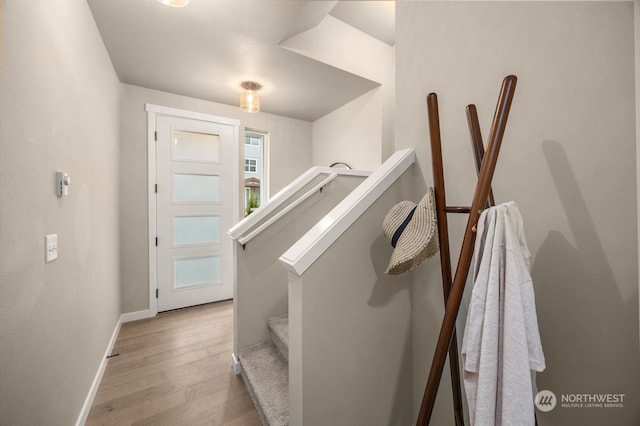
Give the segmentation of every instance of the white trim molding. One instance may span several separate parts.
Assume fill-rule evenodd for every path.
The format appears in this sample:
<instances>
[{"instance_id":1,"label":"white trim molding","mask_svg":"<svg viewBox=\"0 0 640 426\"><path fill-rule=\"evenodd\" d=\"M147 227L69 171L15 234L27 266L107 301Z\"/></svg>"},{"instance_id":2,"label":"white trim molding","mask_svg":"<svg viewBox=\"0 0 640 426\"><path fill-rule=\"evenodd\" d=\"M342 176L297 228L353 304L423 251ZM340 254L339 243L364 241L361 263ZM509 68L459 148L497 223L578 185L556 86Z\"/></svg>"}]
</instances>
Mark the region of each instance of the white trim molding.
<instances>
[{"instance_id":1,"label":"white trim molding","mask_svg":"<svg viewBox=\"0 0 640 426\"><path fill-rule=\"evenodd\" d=\"M83 426L86 422L98 390L108 362L109 356L112 352L120 330L121 325L123 321L123 317L122 314L116 324L116 325L101 362L99 366L84 403L76 423L76 426Z\"/></svg>"},{"instance_id":2,"label":"white trim molding","mask_svg":"<svg viewBox=\"0 0 640 426\"><path fill-rule=\"evenodd\" d=\"M156 170L157 165L155 136L156 128L156 119L159 115L197 120L232 126L234 130L233 169L238 170L240 159L240 137L239 132L240 120L163 106L146 103L144 108L147 113L147 136L148 158L148 237L149 259L149 301L148 318L157 315L158 311L156 294L157 286L157 257L155 239L157 232L157 221L155 185L157 181ZM233 173L232 184L239 191L233 191L233 206L239 206L240 201L239 186L239 173ZM238 222L240 213L238 208L234 208L232 220L234 224Z\"/></svg>"},{"instance_id":3,"label":"white trim molding","mask_svg":"<svg viewBox=\"0 0 640 426\"><path fill-rule=\"evenodd\" d=\"M415 162L415 153L413 149L406 149L395 153L342 201L283 254L279 259L287 270L300 277L342 234Z\"/></svg>"},{"instance_id":4,"label":"white trim molding","mask_svg":"<svg viewBox=\"0 0 640 426\"><path fill-rule=\"evenodd\" d=\"M235 375L240 375L242 370L240 362L235 353L232 353L232 367Z\"/></svg>"},{"instance_id":5,"label":"white trim molding","mask_svg":"<svg viewBox=\"0 0 640 426\"><path fill-rule=\"evenodd\" d=\"M122 314L121 319L121 323L125 323L139 320L153 317L156 315L152 315L149 309L145 309L147 310L142 310L134 312L126 313Z\"/></svg>"},{"instance_id":6,"label":"white trim molding","mask_svg":"<svg viewBox=\"0 0 640 426\"><path fill-rule=\"evenodd\" d=\"M155 115L161 115L185 118L230 125L240 127L240 122L238 119L234 119L203 113L196 112L174 108L151 104L146 103L144 110Z\"/></svg>"},{"instance_id":7,"label":"white trim molding","mask_svg":"<svg viewBox=\"0 0 640 426\"><path fill-rule=\"evenodd\" d=\"M148 236L149 258L149 309L151 317L157 315L157 301L156 297L157 281L157 252L155 248L155 237L157 233L157 222L155 185L157 181L156 172L156 145L155 141L156 123L156 114L148 109L153 105L146 104L147 116L147 126L148 134L147 138L148 156Z\"/></svg>"}]
</instances>

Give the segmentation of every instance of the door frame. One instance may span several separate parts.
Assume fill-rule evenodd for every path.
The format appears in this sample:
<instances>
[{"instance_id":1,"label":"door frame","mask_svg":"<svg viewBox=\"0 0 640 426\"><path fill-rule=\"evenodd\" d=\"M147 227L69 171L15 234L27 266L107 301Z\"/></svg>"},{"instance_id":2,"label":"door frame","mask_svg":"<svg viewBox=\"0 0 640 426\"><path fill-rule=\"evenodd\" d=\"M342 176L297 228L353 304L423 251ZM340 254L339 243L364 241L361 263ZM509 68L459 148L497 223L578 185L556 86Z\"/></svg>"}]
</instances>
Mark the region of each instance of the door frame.
<instances>
[{"instance_id":1,"label":"door frame","mask_svg":"<svg viewBox=\"0 0 640 426\"><path fill-rule=\"evenodd\" d=\"M239 143L240 136L239 132L240 120L157 105L145 103L145 110L147 114L148 181L148 233L149 263L149 313L151 317L156 316L158 312L156 293L158 287L157 264L157 252L155 243L157 228L157 211L155 187L157 180L156 137L156 117L161 116L190 119L233 126L233 160L232 169L236 172L232 174L233 196L232 205L233 203L232 223L237 223L240 218L240 181L239 166L240 156ZM232 253L234 265L232 265L234 297L235 295L235 257ZM227 236L226 232L222 232L222 237Z\"/></svg>"}]
</instances>

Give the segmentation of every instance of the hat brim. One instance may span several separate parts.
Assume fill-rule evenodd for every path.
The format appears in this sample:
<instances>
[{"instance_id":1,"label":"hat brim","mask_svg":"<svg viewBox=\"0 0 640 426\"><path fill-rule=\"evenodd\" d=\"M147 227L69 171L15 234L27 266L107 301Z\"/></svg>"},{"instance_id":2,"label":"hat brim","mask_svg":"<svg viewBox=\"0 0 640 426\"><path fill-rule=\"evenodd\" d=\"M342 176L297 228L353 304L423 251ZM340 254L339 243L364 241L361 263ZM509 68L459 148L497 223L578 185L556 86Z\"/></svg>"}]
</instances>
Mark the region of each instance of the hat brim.
<instances>
[{"instance_id":1,"label":"hat brim","mask_svg":"<svg viewBox=\"0 0 640 426\"><path fill-rule=\"evenodd\" d=\"M411 220L400 236L391 257L386 273L392 275L399 275L409 271L418 265L423 261L438 252L439 246L433 189L429 188L428 192L419 203Z\"/></svg>"}]
</instances>

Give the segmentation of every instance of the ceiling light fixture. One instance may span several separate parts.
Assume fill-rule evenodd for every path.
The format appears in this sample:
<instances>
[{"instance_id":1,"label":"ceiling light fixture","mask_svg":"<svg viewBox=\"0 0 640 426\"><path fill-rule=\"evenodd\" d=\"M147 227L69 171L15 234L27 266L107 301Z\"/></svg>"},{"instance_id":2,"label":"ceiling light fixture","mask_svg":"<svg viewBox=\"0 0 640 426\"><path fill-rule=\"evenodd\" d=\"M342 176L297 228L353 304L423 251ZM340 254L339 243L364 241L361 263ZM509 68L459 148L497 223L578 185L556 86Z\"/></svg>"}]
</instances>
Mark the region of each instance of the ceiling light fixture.
<instances>
[{"instance_id":1,"label":"ceiling light fixture","mask_svg":"<svg viewBox=\"0 0 640 426\"><path fill-rule=\"evenodd\" d=\"M189 0L157 0L161 3L168 6L173 7L182 7L186 6L189 2Z\"/></svg>"},{"instance_id":2,"label":"ceiling light fixture","mask_svg":"<svg viewBox=\"0 0 640 426\"><path fill-rule=\"evenodd\" d=\"M241 83L241 86L244 90L241 95L240 100L240 108L244 111L252 113L259 112L260 110L260 98L257 92L261 87L261 85L257 83L250 81L245 81Z\"/></svg>"}]
</instances>

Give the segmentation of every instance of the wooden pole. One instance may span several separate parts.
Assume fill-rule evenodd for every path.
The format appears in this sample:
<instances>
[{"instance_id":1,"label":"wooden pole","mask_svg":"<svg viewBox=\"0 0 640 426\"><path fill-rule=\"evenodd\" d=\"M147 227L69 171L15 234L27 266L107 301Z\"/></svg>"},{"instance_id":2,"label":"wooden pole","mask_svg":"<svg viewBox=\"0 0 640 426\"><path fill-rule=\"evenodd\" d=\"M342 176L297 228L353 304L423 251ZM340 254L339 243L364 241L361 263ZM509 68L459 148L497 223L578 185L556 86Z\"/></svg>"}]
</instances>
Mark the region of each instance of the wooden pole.
<instances>
[{"instance_id":1,"label":"wooden pole","mask_svg":"<svg viewBox=\"0 0 640 426\"><path fill-rule=\"evenodd\" d=\"M444 302L446 307L452 283L451 261L446 206L446 200L442 156L437 96L434 92L427 96L427 101L432 155L434 186L434 192L436 203L436 211L440 250L440 258L442 275ZM449 348L449 358L455 418L457 426L464 426L462 402L462 396L460 384L460 371L455 328L452 332L452 342Z\"/></svg>"}]
</instances>

